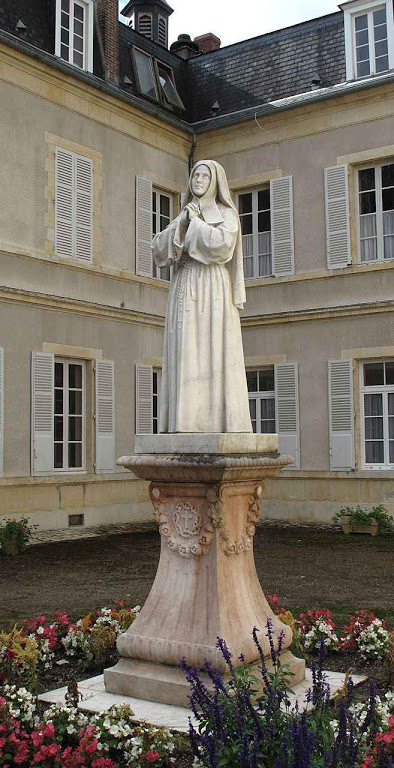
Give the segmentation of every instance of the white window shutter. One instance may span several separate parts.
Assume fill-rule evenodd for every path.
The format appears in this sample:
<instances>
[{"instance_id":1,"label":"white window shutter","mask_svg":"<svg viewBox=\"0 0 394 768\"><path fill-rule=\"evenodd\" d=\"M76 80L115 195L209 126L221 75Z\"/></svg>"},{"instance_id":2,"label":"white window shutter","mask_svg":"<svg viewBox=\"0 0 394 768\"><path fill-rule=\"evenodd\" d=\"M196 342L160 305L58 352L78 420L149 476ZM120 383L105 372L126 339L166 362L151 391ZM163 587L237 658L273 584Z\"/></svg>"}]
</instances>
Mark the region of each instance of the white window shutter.
<instances>
[{"instance_id":1,"label":"white window shutter","mask_svg":"<svg viewBox=\"0 0 394 768\"><path fill-rule=\"evenodd\" d=\"M73 153L56 146L55 167L55 251L56 255L72 258L74 246L73 226L74 214L74 168Z\"/></svg>"},{"instance_id":2,"label":"white window shutter","mask_svg":"<svg viewBox=\"0 0 394 768\"><path fill-rule=\"evenodd\" d=\"M136 366L136 434L153 434L153 366L138 364Z\"/></svg>"},{"instance_id":3,"label":"white window shutter","mask_svg":"<svg viewBox=\"0 0 394 768\"><path fill-rule=\"evenodd\" d=\"M272 249L273 275L277 276L294 274L294 235L293 212L293 180L292 176L289 176L271 180L270 184L271 192L271 227Z\"/></svg>"},{"instance_id":4,"label":"white window shutter","mask_svg":"<svg viewBox=\"0 0 394 768\"><path fill-rule=\"evenodd\" d=\"M32 475L47 475L53 473L54 469L54 355L40 352L32 352L32 438L31 467Z\"/></svg>"},{"instance_id":5,"label":"white window shutter","mask_svg":"<svg viewBox=\"0 0 394 768\"><path fill-rule=\"evenodd\" d=\"M344 268L351 262L350 239L349 202L348 177L348 165L339 165L324 169L325 210L326 224L326 237L327 265L328 269Z\"/></svg>"},{"instance_id":6,"label":"white window shutter","mask_svg":"<svg viewBox=\"0 0 394 768\"><path fill-rule=\"evenodd\" d=\"M0 477L4 476L3 475L4 457L4 349L0 347Z\"/></svg>"},{"instance_id":7,"label":"white window shutter","mask_svg":"<svg viewBox=\"0 0 394 768\"><path fill-rule=\"evenodd\" d=\"M298 363L280 363L275 366L275 389L276 411L276 419L280 453L292 456L295 462L287 468L291 470L300 469L299 413L298 380Z\"/></svg>"},{"instance_id":8,"label":"white window shutter","mask_svg":"<svg viewBox=\"0 0 394 768\"><path fill-rule=\"evenodd\" d=\"M114 362L107 360L97 360L95 365L96 413L95 415L96 427L95 473L111 473L115 471L115 411L114 402L115 398L114 375Z\"/></svg>"},{"instance_id":9,"label":"white window shutter","mask_svg":"<svg viewBox=\"0 0 394 768\"><path fill-rule=\"evenodd\" d=\"M77 260L85 262L92 262L93 254L93 163L91 159L78 155L74 155L75 179L75 256Z\"/></svg>"},{"instance_id":10,"label":"white window shutter","mask_svg":"<svg viewBox=\"0 0 394 768\"><path fill-rule=\"evenodd\" d=\"M152 182L144 178L137 176L136 179L136 274L147 277L151 277L153 265L151 244L153 239L152 228Z\"/></svg>"},{"instance_id":11,"label":"white window shutter","mask_svg":"<svg viewBox=\"0 0 394 768\"><path fill-rule=\"evenodd\" d=\"M354 445L353 385L353 370L351 360L328 361L329 416L330 444L330 470L350 470L355 468Z\"/></svg>"}]
</instances>

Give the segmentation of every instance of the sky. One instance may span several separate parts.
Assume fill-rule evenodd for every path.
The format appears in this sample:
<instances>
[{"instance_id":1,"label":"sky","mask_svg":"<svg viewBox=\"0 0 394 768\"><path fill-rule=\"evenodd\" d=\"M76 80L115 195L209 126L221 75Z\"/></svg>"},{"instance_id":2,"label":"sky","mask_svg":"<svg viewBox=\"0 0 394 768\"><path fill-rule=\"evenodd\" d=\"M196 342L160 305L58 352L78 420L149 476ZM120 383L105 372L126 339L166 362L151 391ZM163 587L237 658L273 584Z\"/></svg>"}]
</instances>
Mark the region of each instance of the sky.
<instances>
[{"instance_id":1,"label":"sky","mask_svg":"<svg viewBox=\"0 0 394 768\"><path fill-rule=\"evenodd\" d=\"M220 38L223 46L330 13L338 11L338 6L334 0L167 0L174 10L169 22L169 37L170 43L177 39L178 35L182 33L189 33L192 38L211 31ZM127 3L120 1L120 8L124 7Z\"/></svg>"}]
</instances>

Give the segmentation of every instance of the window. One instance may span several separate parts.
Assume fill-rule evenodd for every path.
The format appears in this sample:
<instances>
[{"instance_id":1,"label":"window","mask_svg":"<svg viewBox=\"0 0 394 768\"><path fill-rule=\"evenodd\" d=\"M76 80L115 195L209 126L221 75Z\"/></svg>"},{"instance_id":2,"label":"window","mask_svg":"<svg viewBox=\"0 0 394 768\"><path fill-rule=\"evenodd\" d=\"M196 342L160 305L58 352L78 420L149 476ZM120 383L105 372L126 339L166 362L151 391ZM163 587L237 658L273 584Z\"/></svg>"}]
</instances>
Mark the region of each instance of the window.
<instances>
[{"instance_id":1,"label":"window","mask_svg":"<svg viewBox=\"0 0 394 768\"><path fill-rule=\"evenodd\" d=\"M158 434L159 430L160 395L161 377L161 369L153 369L152 374L152 430L153 434Z\"/></svg>"},{"instance_id":2,"label":"window","mask_svg":"<svg viewBox=\"0 0 394 768\"><path fill-rule=\"evenodd\" d=\"M346 72L348 80L376 75L386 72L393 67L393 50L394 36L393 9L391 0L375 0L371 2L359 2L355 1L344 6L345 22Z\"/></svg>"},{"instance_id":3,"label":"window","mask_svg":"<svg viewBox=\"0 0 394 768\"><path fill-rule=\"evenodd\" d=\"M385 163L360 169L358 173L358 195L360 262L370 262L394 259L394 162Z\"/></svg>"},{"instance_id":4,"label":"window","mask_svg":"<svg viewBox=\"0 0 394 768\"><path fill-rule=\"evenodd\" d=\"M91 0L57 0L56 13L56 43L55 50L57 55L64 60L84 70L93 71L93 9Z\"/></svg>"},{"instance_id":5,"label":"window","mask_svg":"<svg viewBox=\"0 0 394 768\"><path fill-rule=\"evenodd\" d=\"M238 205L241 224L243 249L245 279L270 276L273 274L272 265L271 234L271 214L270 187L238 194Z\"/></svg>"},{"instance_id":6,"label":"window","mask_svg":"<svg viewBox=\"0 0 394 768\"><path fill-rule=\"evenodd\" d=\"M55 358L54 372L54 471L84 470L85 466L85 440L84 436L85 430L85 368L83 362Z\"/></svg>"},{"instance_id":7,"label":"window","mask_svg":"<svg viewBox=\"0 0 394 768\"><path fill-rule=\"evenodd\" d=\"M365 468L376 469L394 469L394 361L378 362L370 362L362 364L362 396L363 418L363 462Z\"/></svg>"},{"instance_id":8,"label":"window","mask_svg":"<svg viewBox=\"0 0 394 768\"><path fill-rule=\"evenodd\" d=\"M163 65L159 62L157 62L158 79L164 99L168 104L180 109L184 110L185 108L181 99L180 98L175 86L172 69Z\"/></svg>"},{"instance_id":9,"label":"window","mask_svg":"<svg viewBox=\"0 0 394 768\"><path fill-rule=\"evenodd\" d=\"M173 217L173 200L172 196L157 189L153 188L152 193L152 232L153 236L162 231L168 226ZM159 268L153 263L153 276L157 278L170 281L171 277L170 266Z\"/></svg>"},{"instance_id":10,"label":"window","mask_svg":"<svg viewBox=\"0 0 394 768\"><path fill-rule=\"evenodd\" d=\"M274 366L270 366L259 370L251 370L246 372L249 397L249 405L253 431L259 433L276 433L275 396L275 379Z\"/></svg>"},{"instance_id":11,"label":"window","mask_svg":"<svg viewBox=\"0 0 394 768\"><path fill-rule=\"evenodd\" d=\"M93 160L60 147L56 147L55 158L55 255L71 258L84 262L91 262L93 258Z\"/></svg>"},{"instance_id":12,"label":"window","mask_svg":"<svg viewBox=\"0 0 394 768\"><path fill-rule=\"evenodd\" d=\"M177 90L172 68L155 59L150 55L139 49L133 46L132 51L132 60L136 75L137 84L141 94L153 100L161 102L163 106L177 109L178 110L184 110L185 108Z\"/></svg>"},{"instance_id":13,"label":"window","mask_svg":"<svg viewBox=\"0 0 394 768\"><path fill-rule=\"evenodd\" d=\"M139 89L141 94L157 101L158 99L158 92L153 65L152 57L137 48L133 47L133 53Z\"/></svg>"}]
</instances>

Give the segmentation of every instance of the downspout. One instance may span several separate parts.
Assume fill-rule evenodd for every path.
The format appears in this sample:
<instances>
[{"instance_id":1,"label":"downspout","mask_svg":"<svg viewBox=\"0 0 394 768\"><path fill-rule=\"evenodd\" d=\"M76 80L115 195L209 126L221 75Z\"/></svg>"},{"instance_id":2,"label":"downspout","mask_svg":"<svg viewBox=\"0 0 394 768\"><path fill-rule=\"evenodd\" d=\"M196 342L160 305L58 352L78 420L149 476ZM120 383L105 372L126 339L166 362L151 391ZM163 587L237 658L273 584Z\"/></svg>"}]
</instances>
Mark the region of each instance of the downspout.
<instances>
[{"instance_id":1,"label":"downspout","mask_svg":"<svg viewBox=\"0 0 394 768\"><path fill-rule=\"evenodd\" d=\"M194 156L197 140L197 136L195 132L193 130L192 138L191 147L189 155L189 159L188 163L189 169L189 176L191 172L194 164Z\"/></svg>"}]
</instances>

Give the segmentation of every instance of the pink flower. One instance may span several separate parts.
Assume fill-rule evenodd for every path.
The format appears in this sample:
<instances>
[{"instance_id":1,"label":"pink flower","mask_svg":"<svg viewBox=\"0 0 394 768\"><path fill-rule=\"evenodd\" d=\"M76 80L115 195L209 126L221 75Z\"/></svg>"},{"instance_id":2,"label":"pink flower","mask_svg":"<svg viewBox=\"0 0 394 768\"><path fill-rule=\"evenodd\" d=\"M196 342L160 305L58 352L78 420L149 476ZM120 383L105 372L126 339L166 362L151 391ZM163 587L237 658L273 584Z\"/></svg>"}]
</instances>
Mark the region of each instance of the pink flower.
<instances>
[{"instance_id":1,"label":"pink flower","mask_svg":"<svg viewBox=\"0 0 394 768\"><path fill-rule=\"evenodd\" d=\"M145 758L148 762L152 763L158 761L156 760L160 759L160 754L156 751L148 750L145 754Z\"/></svg>"}]
</instances>

